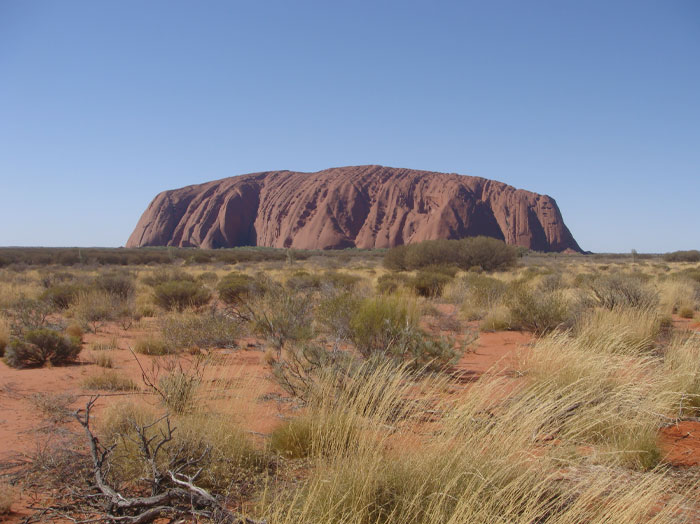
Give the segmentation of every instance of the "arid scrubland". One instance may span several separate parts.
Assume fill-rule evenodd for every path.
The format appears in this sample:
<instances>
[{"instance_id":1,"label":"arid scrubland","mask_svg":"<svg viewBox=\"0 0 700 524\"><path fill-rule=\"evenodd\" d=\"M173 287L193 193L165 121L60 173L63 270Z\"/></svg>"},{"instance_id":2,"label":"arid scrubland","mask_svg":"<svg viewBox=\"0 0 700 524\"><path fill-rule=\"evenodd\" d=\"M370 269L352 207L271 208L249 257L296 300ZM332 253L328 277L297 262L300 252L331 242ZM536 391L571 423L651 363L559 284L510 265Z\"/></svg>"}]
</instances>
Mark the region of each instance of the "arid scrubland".
<instances>
[{"instance_id":1,"label":"arid scrubland","mask_svg":"<svg viewBox=\"0 0 700 524\"><path fill-rule=\"evenodd\" d=\"M305 523L696 523L700 518L700 253L684 252L664 256L532 255L485 238L462 241L433 241L383 252L295 252L280 250L136 250L0 252L0 400L5 408L0 433L7 444L0 473L0 510L32 522L72 519L135 523L166 517L231 522ZM503 343L515 332L525 332L526 344Z\"/></svg>"}]
</instances>

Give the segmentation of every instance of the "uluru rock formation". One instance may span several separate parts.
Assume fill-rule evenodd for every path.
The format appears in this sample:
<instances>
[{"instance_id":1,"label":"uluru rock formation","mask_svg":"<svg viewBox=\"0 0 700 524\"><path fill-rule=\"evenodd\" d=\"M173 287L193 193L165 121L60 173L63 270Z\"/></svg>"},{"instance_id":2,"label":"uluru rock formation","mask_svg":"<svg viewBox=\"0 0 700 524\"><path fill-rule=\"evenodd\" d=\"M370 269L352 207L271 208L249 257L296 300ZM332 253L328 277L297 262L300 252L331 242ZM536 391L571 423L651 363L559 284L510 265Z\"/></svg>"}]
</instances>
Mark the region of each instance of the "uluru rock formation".
<instances>
[{"instance_id":1,"label":"uluru rock formation","mask_svg":"<svg viewBox=\"0 0 700 524\"><path fill-rule=\"evenodd\" d=\"M163 192L156 196L143 214L127 243L127 247L167 246L215 248L251 245L305 249L357 248L384 248L431 239L484 235L501 239L508 243L540 251L581 250L565 224L553 198L512 187L503 183L477 177L370 165L334 168L312 173L281 171L247 174Z\"/></svg>"}]
</instances>

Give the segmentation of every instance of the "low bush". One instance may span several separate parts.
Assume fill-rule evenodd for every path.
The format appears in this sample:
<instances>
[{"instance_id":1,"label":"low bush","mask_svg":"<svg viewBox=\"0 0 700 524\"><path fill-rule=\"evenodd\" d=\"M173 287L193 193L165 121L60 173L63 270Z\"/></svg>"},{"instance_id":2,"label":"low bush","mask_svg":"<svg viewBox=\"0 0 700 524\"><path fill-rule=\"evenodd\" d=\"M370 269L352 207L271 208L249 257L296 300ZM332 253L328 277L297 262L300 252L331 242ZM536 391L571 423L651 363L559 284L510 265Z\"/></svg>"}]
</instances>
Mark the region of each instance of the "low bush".
<instances>
[{"instance_id":1,"label":"low bush","mask_svg":"<svg viewBox=\"0 0 700 524\"><path fill-rule=\"evenodd\" d=\"M355 288L358 283L362 281L361 277L348 273L337 271L327 271L321 276L322 283L325 283L329 284L335 288L341 290L349 291Z\"/></svg>"},{"instance_id":2,"label":"low bush","mask_svg":"<svg viewBox=\"0 0 700 524\"><path fill-rule=\"evenodd\" d=\"M417 310L412 302L403 298L394 296L370 298L363 300L356 310L350 321L350 338L361 354L366 357L381 356L408 362L411 367L434 369L442 369L454 363L461 353L450 339L433 339L419 328Z\"/></svg>"},{"instance_id":3,"label":"low bush","mask_svg":"<svg viewBox=\"0 0 700 524\"><path fill-rule=\"evenodd\" d=\"M95 333L104 323L115 319L120 305L120 301L112 295L104 291L95 289L87 291L81 293L74 304L72 308L73 315L81 324Z\"/></svg>"},{"instance_id":4,"label":"low bush","mask_svg":"<svg viewBox=\"0 0 700 524\"><path fill-rule=\"evenodd\" d=\"M128 377L124 376L113 370L105 371L102 374L90 376L84 379L82 384L83 388L91 390L118 391L136 391L139 389L136 383Z\"/></svg>"},{"instance_id":5,"label":"low bush","mask_svg":"<svg viewBox=\"0 0 700 524\"><path fill-rule=\"evenodd\" d=\"M486 312L479 324L479 329L483 331L489 331L493 332L498 331L504 331L512 329L512 323L510 311L507 306L503 305L495 306Z\"/></svg>"},{"instance_id":6,"label":"low bush","mask_svg":"<svg viewBox=\"0 0 700 524\"><path fill-rule=\"evenodd\" d=\"M214 309L203 314L185 313L177 313L166 316L160 322L162 338L166 346L176 351L180 350L220 348L232 348L236 346L236 339L240 336L241 330L240 321Z\"/></svg>"},{"instance_id":7,"label":"low bush","mask_svg":"<svg viewBox=\"0 0 700 524\"><path fill-rule=\"evenodd\" d=\"M547 291L540 289L531 289L524 282L513 286L505 300L509 310L512 327L519 327L531 331L537 335L543 335L561 326L570 319L568 303L560 291Z\"/></svg>"},{"instance_id":8,"label":"low bush","mask_svg":"<svg viewBox=\"0 0 700 524\"><path fill-rule=\"evenodd\" d=\"M685 251L678 251L667 253L663 255L663 259L668 262L700 262L700 251L696 250L687 250Z\"/></svg>"},{"instance_id":9,"label":"low bush","mask_svg":"<svg viewBox=\"0 0 700 524\"><path fill-rule=\"evenodd\" d=\"M39 392L31 395L29 400L33 407L40 411L43 418L54 424L66 423L71 417L71 405L77 400L74 395L66 393L57 393L59 394Z\"/></svg>"},{"instance_id":10,"label":"low bush","mask_svg":"<svg viewBox=\"0 0 700 524\"><path fill-rule=\"evenodd\" d=\"M172 352L169 347L162 338L156 337L152 335L149 335L144 337L137 339L134 346L134 351L137 353L152 356L160 356L168 354Z\"/></svg>"},{"instance_id":11,"label":"low bush","mask_svg":"<svg viewBox=\"0 0 700 524\"><path fill-rule=\"evenodd\" d=\"M84 292L84 287L78 284L70 283L65 283L63 284L55 284L47 288L41 295L41 299L47 301L53 307L56 309L63 310L67 309L76 302L81 292Z\"/></svg>"},{"instance_id":12,"label":"low bush","mask_svg":"<svg viewBox=\"0 0 700 524\"><path fill-rule=\"evenodd\" d=\"M446 285L448 283L452 280L452 277L444 273L424 270L420 270L411 282L413 289L421 296L433 298L441 296Z\"/></svg>"},{"instance_id":13,"label":"low bush","mask_svg":"<svg viewBox=\"0 0 700 524\"><path fill-rule=\"evenodd\" d=\"M348 351L329 350L319 345L313 344L303 344L288 347L281 358L272 358L270 362L273 376L278 383L286 392L305 403L322 394L322 381L331 379L340 384L356 366L355 358Z\"/></svg>"},{"instance_id":14,"label":"low bush","mask_svg":"<svg viewBox=\"0 0 700 524\"><path fill-rule=\"evenodd\" d=\"M589 283L589 288L594 300L598 305L609 309L613 309L617 307L629 307L645 309L656 307L659 301L658 293L654 290L647 286L639 276L621 275L607 275L598 277Z\"/></svg>"},{"instance_id":15,"label":"low bush","mask_svg":"<svg viewBox=\"0 0 700 524\"><path fill-rule=\"evenodd\" d=\"M11 331L20 337L25 331L46 328L49 324L48 317L51 312L51 306L47 301L32 299L25 296L22 296L13 303L11 308L6 311L10 321Z\"/></svg>"},{"instance_id":16,"label":"low bush","mask_svg":"<svg viewBox=\"0 0 700 524\"><path fill-rule=\"evenodd\" d=\"M111 272L98 275L94 280L94 285L96 288L106 292L120 299L125 301L133 297L135 290L135 284L134 279L130 274L122 272Z\"/></svg>"},{"instance_id":17,"label":"low bush","mask_svg":"<svg viewBox=\"0 0 700 524\"><path fill-rule=\"evenodd\" d=\"M79 340L65 336L53 330L43 328L28 331L23 334L21 338L12 339L6 349L4 358L8 365L18 368L41 366L46 364L59 365L75 361L81 350L81 345Z\"/></svg>"},{"instance_id":18,"label":"low bush","mask_svg":"<svg viewBox=\"0 0 700 524\"><path fill-rule=\"evenodd\" d=\"M208 303L211 298L211 293L199 282L188 280L170 280L154 286L154 300L157 305L167 310L174 310L181 311L188 307L199 307Z\"/></svg>"},{"instance_id":19,"label":"low bush","mask_svg":"<svg viewBox=\"0 0 700 524\"><path fill-rule=\"evenodd\" d=\"M74 323L67 326L65 330L66 334L71 337L78 339L82 341L84 334L84 332L78 323Z\"/></svg>"},{"instance_id":20,"label":"low bush","mask_svg":"<svg viewBox=\"0 0 700 524\"><path fill-rule=\"evenodd\" d=\"M397 270L413 270L435 265L453 265L465 270L478 267L486 271L490 271L506 269L515 265L517 257L517 250L500 240L487 237L480 236L465 238L458 240L431 240L392 248L387 251L384 258L384 264L388 269Z\"/></svg>"},{"instance_id":21,"label":"low bush","mask_svg":"<svg viewBox=\"0 0 700 524\"><path fill-rule=\"evenodd\" d=\"M254 279L248 275L238 272L232 272L222 278L217 287L220 299L227 304L237 306L243 301L248 299L253 291Z\"/></svg>"},{"instance_id":22,"label":"low bush","mask_svg":"<svg viewBox=\"0 0 700 524\"><path fill-rule=\"evenodd\" d=\"M401 334L407 327L411 329L416 328L418 324L418 314L414 303L401 297L391 296L364 299L354 313L350 321L350 339L364 357L378 351L385 351Z\"/></svg>"},{"instance_id":23,"label":"low bush","mask_svg":"<svg viewBox=\"0 0 700 524\"><path fill-rule=\"evenodd\" d=\"M266 338L276 350L281 350L287 341L297 342L310 339L313 335L313 302L308 294L290 290L274 282L266 282L264 294L256 299L248 309L253 329L256 333Z\"/></svg>"},{"instance_id":24,"label":"low bush","mask_svg":"<svg viewBox=\"0 0 700 524\"><path fill-rule=\"evenodd\" d=\"M312 291L320 288L322 283L321 275L317 274L311 274L302 270L298 270L286 280L285 285L290 289L296 291Z\"/></svg>"},{"instance_id":25,"label":"low bush","mask_svg":"<svg viewBox=\"0 0 700 524\"><path fill-rule=\"evenodd\" d=\"M336 341L349 340L351 333L351 320L362 299L351 291L344 291L339 293L329 293L321 297L317 305L315 312L315 320L321 325L325 332L329 333Z\"/></svg>"},{"instance_id":26,"label":"low bush","mask_svg":"<svg viewBox=\"0 0 700 524\"><path fill-rule=\"evenodd\" d=\"M389 273L381 276L377 279L377 291L381 294L391 294L396 292L403 288L410 288L412 279L409 275L398 273Z\"/></svg>"}]
</instances>

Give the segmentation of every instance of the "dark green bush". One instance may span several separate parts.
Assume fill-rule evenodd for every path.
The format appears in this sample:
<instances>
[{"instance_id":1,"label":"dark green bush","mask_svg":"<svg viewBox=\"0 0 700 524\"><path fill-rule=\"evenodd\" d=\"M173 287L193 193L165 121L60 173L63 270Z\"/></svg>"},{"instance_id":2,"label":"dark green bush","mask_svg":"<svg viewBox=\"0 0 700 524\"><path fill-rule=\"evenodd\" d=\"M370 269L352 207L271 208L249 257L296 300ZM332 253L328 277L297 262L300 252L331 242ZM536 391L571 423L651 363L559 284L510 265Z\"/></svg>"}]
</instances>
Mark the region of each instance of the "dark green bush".
<instances>
[{"instance_id":1,"label":"dark green bush","mask_svg":"<svg viewBox=\"0 0 700 524\"><path fill-rule=\"evenodd\" d=\"M133 297L135 290L135 285L133 277L126 273L111 272L99 275L95 278L94 283L95 287L123 300L126 300Z\"/></svg>"},{"instance_id":2,"label":"dark green bush","mask_svg":"<svg viewBox=\"0 0 700 524\"><path fill-rule=\"evenodd\" d=\"M238 272L232 272L222 278L217 287L220 299L227 304L232 305L239 305L243 300L247 299L253 291L254 279L248 275Z\"/></svg>"},{"instance_id":3,"label":"dark green bush","mask_svg":"<svg viewBox=\"0 0 700 524\"><path fill-rule=\"evenodd\" d=\"M461 352L455 349L453 341L444 338L434 339L418 327L418 315L410 303L399 297L380 297L364 299L355 311L350 321L350 339L364 357L374 357L379 355L400 361L409 362L411 366L422 369L441 369L453 363L459 356Z\"/></svg>"},{"instance_id":4,"label":"dark green bush","mask_svg":"<svg viewBox=\"0 0 700 524\"><path fill-rule=\"evenodd\" d=\"M175 269L159 268L143 278L144 283L152 287L172 281L189 281L193 282L196 280L194 276L180 269Z\"/></svg>"},{"instance_id":5,"label":"dark green bush","mask_svg":"<svg viewBox=\"0 0 700 524\"><path fill-rule=\"evenodd\" d=\"M312 319L313 302L308 293L291 290L275 282L269 280L263 283L263 292L247 309L254 331L267 339L277 350L281 350L287 341L300 341L307 340L313 336Z\"/></svg>"},{"instance_id":6,"label":"dark green bush","mask_svg":"<svg viewBox=\"0 0 700 524\"><path fill-rule=\"evenodd\" d=\"M525 283L519 283L512 287L506 300L510 313L511 325L531 331L538 335L543 335L561 326L570 319L568 305L560 291L549 291L542 289L530 289Z\"/></svg>"},{"instance_id":7,"label":"dark green bush","mask_svg":"<svg viewBox=\"0 0 700 524\"><path fill-rule=\"evenodd\" d=\"M332 293L321 298L316 308L315 314L315 318L335 340L344 340L349 339L351 332L350 324L352 317L360 304L362 299L350 291L345 291L338 293Z\"/></svg>"},{"instance_id":8,"label":"dark green bush","mask_svg":"<svg viewBox=\"0 0 700 524\"><path fill-rule=\"evenodd\" d=\"M53 308L64 310L69 308L74 303L75 303L79 295L83 291L84 287L77 284L54 284L49 287L42 293L41 298L49 303Z\"/></svg>"},{"instance_id":9,"label":"dark green bush","mask_svg":"<svg viewBox=\"0 0 700 524\"><path fill-rule=\"evenodd\" d=\"M42 366L48 363L55 365L65 364L74 361L82 349L79 339L67 337L55 331L46 328L26 331L22 338L13 339L6 349L4 358L8 365L19 368Z\"/></svg>"},{"instance_id":10,"label":"dark green bush","mask_svg":"<svg viewBox=\"0 0 700 524\"><path fill-rule=\"evenodd\" d=\"M678 251L667 253L663 255L663 259L668 262L700 262L700 250L687 250L685 251Z\"/></svg>"},{"instance_id":11,"label":"dark green bush","mask_svg":"<svg viewBox=\"0 0 700 524\"><path fill-rule=\"evenodd\" d=\"M655 307L659 300L658 293L645 285L643 279L638 276L624 275L604 275L592 280L589 284L589 288L596 303L600 306L611 310L620 307L630 307L634 308L647 309Z\"/></svg>"},{"instance_id":12,"label":"dark green bush","mask_svg":"<svg viewBox=\"0 0 700 524\"><path fill-rule=\"evenodd\" d=\"M181 311L187 307L197 307L207 304L211 298L211 293L199 282L191 280L174 280L161 283L154 287L154 300L157 305L167 310L176 310Z\"/></svg>"},{"instance_id":13,"label":"dark green bush","mask_svg":"<svg viewBox=\"0 0 700 524\"><path fill-rule=\"evenodd\" d=\"M487 271L506 269L515 265L517 257L517 250L512 246L506 245L503 241L487 237L480 236L454 240L432 240L389 249L385 255L384 264L388 269L397 270L410 270L424 268L428 266L453 265L465 270L475 267L479 267Z\"/></svg>"},{"instance_id":14,"label":"dark green bush","mask_svg":"<svg viewBox=\"0 0 700 524\"><path fill-rule=\"evenodd\" d=\"M452 277L443 273L421 270L417 274L412 280L412 286L419 295L426 297L441 297L446 284L452 280Z\"/></svg>"}]
</instances>

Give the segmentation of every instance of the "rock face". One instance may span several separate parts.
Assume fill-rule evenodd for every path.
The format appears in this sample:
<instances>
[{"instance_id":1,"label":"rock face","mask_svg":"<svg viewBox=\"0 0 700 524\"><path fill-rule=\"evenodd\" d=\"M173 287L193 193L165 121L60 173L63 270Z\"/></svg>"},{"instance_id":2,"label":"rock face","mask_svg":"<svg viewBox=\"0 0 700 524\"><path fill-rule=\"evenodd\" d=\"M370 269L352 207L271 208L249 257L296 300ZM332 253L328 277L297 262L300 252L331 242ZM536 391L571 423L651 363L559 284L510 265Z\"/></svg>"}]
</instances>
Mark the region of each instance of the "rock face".
<instances>
[{"instance_id":1,"label":"rock face","mask_svg":"<svg viewBox=\"0 0 700 524\"><path fill-rule=\"evenodd\" d=\"M431 239L484 235L501 239L508 243L541 251L581 250L566 226L554 198L514 188L503 183L477 177L376 166L353 166L325 170L313 173L282 171L248 174L163 192L156 196L143 214L127 243L127 247L167 246L215 248L251 245L305 249L357 248L384 248Z\"/></svg>"}]
</instances>

